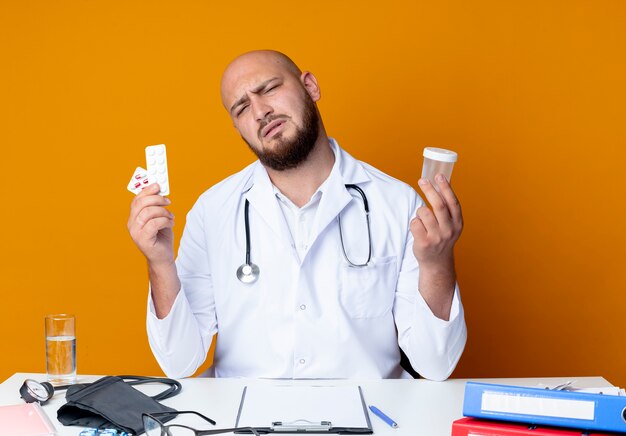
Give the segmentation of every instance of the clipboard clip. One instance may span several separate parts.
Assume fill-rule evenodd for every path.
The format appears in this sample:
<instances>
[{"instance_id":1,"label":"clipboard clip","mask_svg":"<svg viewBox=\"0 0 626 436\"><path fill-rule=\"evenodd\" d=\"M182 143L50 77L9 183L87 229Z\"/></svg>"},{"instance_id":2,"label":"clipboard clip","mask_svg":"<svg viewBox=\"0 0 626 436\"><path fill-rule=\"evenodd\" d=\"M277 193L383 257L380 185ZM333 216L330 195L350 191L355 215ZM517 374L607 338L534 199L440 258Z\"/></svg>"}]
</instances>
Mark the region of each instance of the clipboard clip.
<instances>
[{"instance_id":1,"label":"clipboard clip","mask_svg":"<svg viewBox=\"0 0 626 436\"><path fill-rule=\"evenodd\" d=\"M272 432L286 432L290 433L311 432L329 432L332 427L332 423L328 421L315 422L303 419L288 422L276 421L272 422L271 429Z\"/></svg>"}]
</instances>

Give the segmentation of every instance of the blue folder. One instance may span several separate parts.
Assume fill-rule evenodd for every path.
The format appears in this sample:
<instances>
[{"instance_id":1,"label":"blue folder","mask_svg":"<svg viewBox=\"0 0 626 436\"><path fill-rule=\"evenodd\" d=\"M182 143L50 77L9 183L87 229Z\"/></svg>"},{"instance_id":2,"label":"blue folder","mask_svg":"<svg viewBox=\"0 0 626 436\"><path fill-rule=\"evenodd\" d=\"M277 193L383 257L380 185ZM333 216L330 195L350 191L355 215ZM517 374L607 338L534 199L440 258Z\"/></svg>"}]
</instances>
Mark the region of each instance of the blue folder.
<instances>
[{"instance_id":1,"label":"blue folder","mask_svg":"<svg viewBox=\"0 0 626 436\"><path fill-rule=\"evenodd\" d=\"M597 430L613 432L626 432L626 396L608 395L512 386L471 382L467 382L465 390L463 414L470 417L527 423L532 424L576 428L586 430Z\"/></svg>"}]
</instances>

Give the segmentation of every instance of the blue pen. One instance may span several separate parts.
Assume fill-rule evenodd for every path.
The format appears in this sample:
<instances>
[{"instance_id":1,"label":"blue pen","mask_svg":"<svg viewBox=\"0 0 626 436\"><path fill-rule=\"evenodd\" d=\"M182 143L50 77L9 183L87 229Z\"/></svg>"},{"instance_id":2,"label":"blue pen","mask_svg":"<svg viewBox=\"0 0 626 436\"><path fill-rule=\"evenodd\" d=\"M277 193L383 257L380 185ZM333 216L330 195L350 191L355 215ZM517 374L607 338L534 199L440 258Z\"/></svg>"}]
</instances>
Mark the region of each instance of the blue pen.
<instances>
[{"instance_id":1,"label":"blue pen","mask_svg":"<svg viewBox=\"0 0 626 436\"><path fill-rule=\"evenodd\" d=\"M369 408L371 411L373 413L381 419L386 423L393 428L398 428L398 424L392 419L376 407L371 405L370 404Z\"/></svg>"}]
</instances>

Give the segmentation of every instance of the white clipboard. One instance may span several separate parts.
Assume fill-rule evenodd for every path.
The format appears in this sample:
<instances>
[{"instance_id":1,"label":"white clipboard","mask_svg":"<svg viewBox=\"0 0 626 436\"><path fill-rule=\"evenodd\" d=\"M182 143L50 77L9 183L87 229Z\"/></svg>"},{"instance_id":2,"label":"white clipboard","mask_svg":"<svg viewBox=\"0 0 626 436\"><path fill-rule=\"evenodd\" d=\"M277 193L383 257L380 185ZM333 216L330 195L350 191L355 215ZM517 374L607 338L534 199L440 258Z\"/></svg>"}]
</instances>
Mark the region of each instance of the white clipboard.
<instances>
[{"instance_id":1,"label":"white clipboard","mask_svg":"<svg viewBox=\"0 0 626 436\"><path fill-rule=\"evenodd\" d=\"M237 418L236 427L252 427L263 433L303 433L372 434L373 432L366 406L360 386L304 386L282 385L253 385L244 387Z\"/></svg>"}]
</instances>

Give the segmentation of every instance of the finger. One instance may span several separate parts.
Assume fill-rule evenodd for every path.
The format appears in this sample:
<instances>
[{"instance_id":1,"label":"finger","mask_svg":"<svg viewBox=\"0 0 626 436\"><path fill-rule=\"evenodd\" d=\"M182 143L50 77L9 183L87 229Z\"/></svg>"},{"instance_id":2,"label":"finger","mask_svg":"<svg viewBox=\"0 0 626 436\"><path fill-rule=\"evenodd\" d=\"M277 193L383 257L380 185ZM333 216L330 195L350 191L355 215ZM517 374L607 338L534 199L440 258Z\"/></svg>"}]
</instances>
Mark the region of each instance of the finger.
<instances>
[{"instance_id":1,"label":"finger","mask_svg":"<svg viewBox=\"0 0 626 436\"><path fill-rule=\"evenodd\" d=\"M417 209L417 216L422 223L428 236L435 237L439 237L440 230L440 226L433 212L427 206L423 206Z\"/></svg>"},{"instance_id":2,"label":"finger","mask_svg":"<svg viewBox=\"0 0 626 436\"><path fill-rule=\"evenodd\" d=\"M172 228L174 225L174 220L170 218L164 217L160 217L154 219L150 221L148 225L150 228L149 230L157 232L164 229L168 228Z\"/></svg>"},{"instance_id":3,"label":"finger","mask_svg":"<svg viewBox=\"0 0 626 436\"><path fill-rule=\"evenodd\" d=\"M160 190L158 183L152 183L141 190L137 195L137 197L138 197L157 194Z\"/></svg>"},{"instance_id":4,"label":"finger","mask_svg":"<svg viewBox=\"0 0 626 436\"><path fill-rule=\"evenodd\" d=\"M172 228L174 225L174 220L166 217L160 217L151 220L143 227L142 232L146 239L150 239L154 238L159 231L168 228Z\"/></svg>"},{"instance_id":5,"label":"finger","mask_svg":"<svg viewBox=\"0 0 626 436\"><path fill-rule=\"evenodd\" d=\"M450 214L454 224L457 228L462 225L463 220L461 207L457 197L452 188L446 177L441 174L437 174L435 178L441 195L446 203Z\"/></svg>"},{"instance_id":6,"label":"finger","mask_svg":"<svg viewBox=\"0 0 626 436\"><path fill-rule=\"evenodd\" d=\"M428 179L422 177L419 181L419 185L424 194L431 205L435 216L439 226L447 232L452 232L452 219L447 205L441 194L437 192Z\"/></svg>"},{"instance_id":7,"label":"finger","mask_svg":"<svg viewBox=\"0 0 626 436\"><path fill-rule=\"evenodd\" d=\"M153 219L161 217L165 217L173 220L174 216L172 213L163 207L159 206L150 206L142 209L138 215L136 221L139 226L142 227L148 222Z\"/></svg>"},{"instance_id":8,"label":"finger","mask_svg":"<svg viewBox=\"0 0 626 436\"><path fill-rule=\"evenodd\" d=\"M171 204L171 201L166 197L160 195L154 194L149 195L149 194L142 195L143 191L135 197L131 203L131 209L129 219L129 226L136 220L137 215L140 213L143 208L153 206L167 206Z\"/></svg>"},{"instance_id":9,"label":"finger","mask_svg":"<svg viewBox=\"0 0 626 436\"><path fill-rule=\"evenodd\" d=\"M160 188L158 184L157 183L153 183L143 188L142 189L135 197L131 203L131 207L138 202L140 202L142 198L155 195L159 193L160 192Z\"/></svg>"},{"instance_id":10,"label":"finger","mask_svg":"<svg viewBox=\"0 0 626 436\"><path fill-rule=\"evenodd\" d=\"M427 236L427 231L421 219L417 216L411 220L409 227L415 241L422 242L426 240Z\"/></svg>"}]
</instances>

